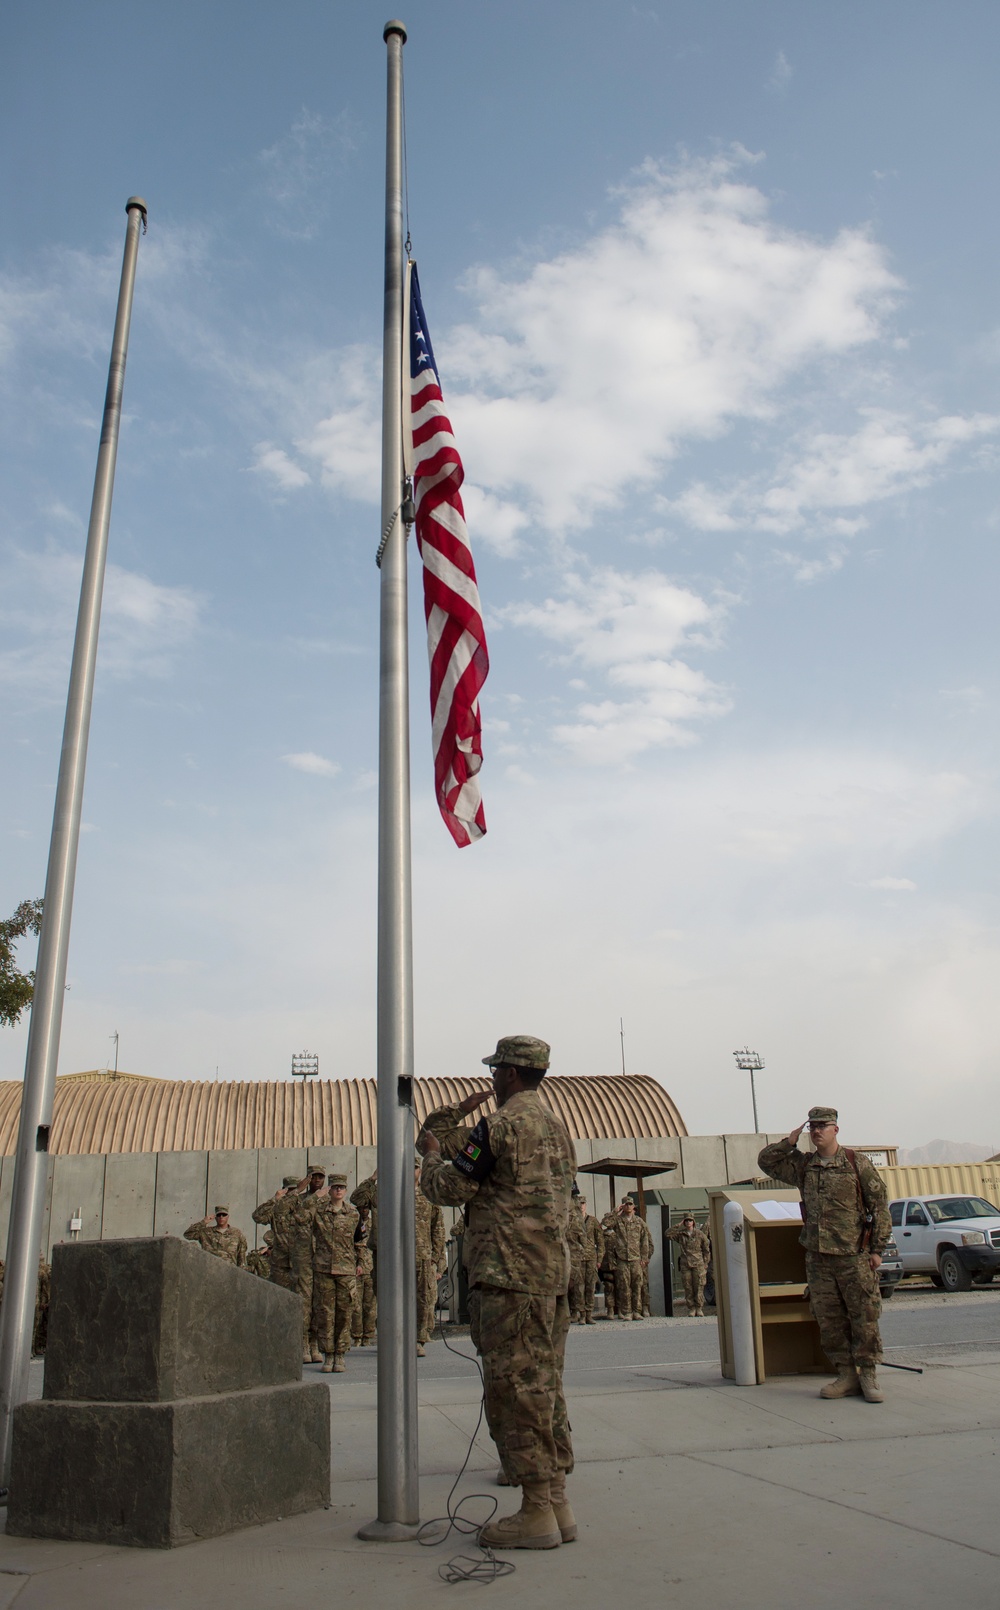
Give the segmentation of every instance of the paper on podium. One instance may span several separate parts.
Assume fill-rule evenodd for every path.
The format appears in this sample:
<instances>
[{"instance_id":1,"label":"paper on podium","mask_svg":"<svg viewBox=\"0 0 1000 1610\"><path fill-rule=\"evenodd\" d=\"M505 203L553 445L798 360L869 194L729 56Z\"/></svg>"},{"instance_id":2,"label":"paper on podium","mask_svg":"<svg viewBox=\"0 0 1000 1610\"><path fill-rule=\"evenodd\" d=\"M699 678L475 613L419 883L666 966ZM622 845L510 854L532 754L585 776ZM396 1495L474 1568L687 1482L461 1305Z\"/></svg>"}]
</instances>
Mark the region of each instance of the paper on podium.
<instances>
[{"instance_id":1,"label":"paper on podium","mask_svg":"<svg viewBox=\"0 0 1000 1610\"><path fill-rule=\"evenodd\" d=\"M765 1219L774 1221L781 1220L790 1220L801 1222L801 1207L799 1202L783 1202L775 1200L756 1201L751 1206Z\"/></svg>"}]
</instances>

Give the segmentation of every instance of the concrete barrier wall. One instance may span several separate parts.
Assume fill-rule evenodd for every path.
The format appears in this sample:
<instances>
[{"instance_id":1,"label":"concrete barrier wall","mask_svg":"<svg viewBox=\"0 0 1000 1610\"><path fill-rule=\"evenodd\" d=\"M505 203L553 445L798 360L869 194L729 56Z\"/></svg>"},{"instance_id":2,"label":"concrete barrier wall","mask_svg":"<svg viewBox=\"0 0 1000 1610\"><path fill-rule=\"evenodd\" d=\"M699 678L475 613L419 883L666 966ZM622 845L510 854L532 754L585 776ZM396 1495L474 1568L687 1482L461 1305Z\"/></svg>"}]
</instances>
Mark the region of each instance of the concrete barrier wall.
<instances>
[{"instance_id":1,"label":"concrete barrier wall","mask_svg":"<svg viewBox=\"0 0 1000 1610\"><path fill-rule=\"evenodd\" d=\"M183 1233L188 1226L222 1202L230 1206L231 1222L243 1231L250 1246L263 1244L263 1229L252 1222L253 1208L273 1194L285 1174L304 1175L310 1162L347 1174L349 1192L376 1167L376 1148L336 1146L277 1150L143 1153L51 1157L49 1161L44 1244L48 1258L56 1241L74 1239L69 1220L81 1217L80 1240ZM763 1135L643 1139L607 1137L575 1141L580 1164L611 1158L662 1159L679 1163L675 1170L647 1181L650 1186L725 1185L747 1177L747 1169L769 1137ZM0 1247L6 1249L14 1160L11 1155L0 1162ZM608 1179L581 1173L578 1185L599 1218L610 1206ZM615 1184L619 1197L633 1186L623 1175Z\"/></svg>"}]
</instances>

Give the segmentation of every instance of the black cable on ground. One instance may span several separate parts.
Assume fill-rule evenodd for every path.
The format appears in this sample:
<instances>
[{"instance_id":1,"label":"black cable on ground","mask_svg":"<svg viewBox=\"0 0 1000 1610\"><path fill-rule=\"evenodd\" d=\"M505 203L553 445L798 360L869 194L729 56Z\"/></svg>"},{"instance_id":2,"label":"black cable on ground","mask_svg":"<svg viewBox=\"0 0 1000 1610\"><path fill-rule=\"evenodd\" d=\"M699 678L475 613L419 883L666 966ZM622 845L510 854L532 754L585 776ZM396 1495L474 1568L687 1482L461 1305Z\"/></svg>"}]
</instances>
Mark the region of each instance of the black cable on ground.
<instances>
[{"instance_id":1,"label":"black cable on ground","mask_svg":"<svg viewBox=\"0 0 1000 1610\"><path fill-rule=\"evenodd\" d=\"M436 1301L437 1331L447 1350L477 1367L483 1389L477 1420L466 1454L446 1499L446 1514L429 1520L422 1525L417 1534L417 1540L422 1546L433 1547L444 1543L453 1531L462 1536L476 1537L497 1511L498 1501L493 1494L474 1493L466 1494L453 1506L454 1494L464 1475L483 1421L485 1410L485 1388L482 1369L478 1359L453 1346L446 1337L441 1316L441 1305ZM439 1575L446 1583L471 1582L488 1584L515 1572L514 1562L497 1559L492 1549L477 1542L475 1554L462 1554L454 1556L439 1567ZM483 1500L493 1506L485 1519L473 1520L460 1514L463 1505L472 1500ZM445 1527L439 1535L425 1536L430 1527Z\"/></svg>"}]
</instances>

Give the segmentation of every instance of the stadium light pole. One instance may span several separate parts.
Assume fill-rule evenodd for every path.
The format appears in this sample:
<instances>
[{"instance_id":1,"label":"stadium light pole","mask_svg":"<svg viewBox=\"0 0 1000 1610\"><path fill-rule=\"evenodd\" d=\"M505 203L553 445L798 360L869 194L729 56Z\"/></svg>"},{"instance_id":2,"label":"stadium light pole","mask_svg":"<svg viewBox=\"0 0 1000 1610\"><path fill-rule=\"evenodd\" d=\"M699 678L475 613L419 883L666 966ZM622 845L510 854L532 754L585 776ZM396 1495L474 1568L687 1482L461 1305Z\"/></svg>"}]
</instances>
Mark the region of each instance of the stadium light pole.
<instances>
[{"instance_id":1,"label":"stadium light pole","mask_svg":"<svg viewBox=\"0 0 1000 1610\"><path fill-rule=\"evenodd\" d=\"M765 1066L764 1061L756 1051L751 1051L747 1046L740 1050L735 1050L733 1054L739 1069L750 1073L754 1126L754 1134L760 1133L758 1119L754 1076L756 1071L763 1070Z\"/></svg>"}]
</instances>

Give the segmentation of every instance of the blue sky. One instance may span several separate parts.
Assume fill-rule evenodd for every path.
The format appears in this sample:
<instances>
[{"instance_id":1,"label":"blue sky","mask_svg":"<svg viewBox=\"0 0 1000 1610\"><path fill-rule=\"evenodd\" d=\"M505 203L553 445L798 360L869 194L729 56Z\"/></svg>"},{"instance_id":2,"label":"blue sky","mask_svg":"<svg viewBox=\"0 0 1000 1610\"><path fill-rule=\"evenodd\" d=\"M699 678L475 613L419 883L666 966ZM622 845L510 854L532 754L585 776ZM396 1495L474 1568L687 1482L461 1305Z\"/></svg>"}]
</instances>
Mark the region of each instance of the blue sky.
<instances>
[{"instance_id":1,"label":"blue sky","mask_svg":"<svg viewBox=\"0 0 1000 1610\"><path fill-rule=\"evenodd\" d=\"M615 1072L623 1016L629 1069L662 1079L697 1133L750 1128L749 1092L730 1055L747 1041L766 1058L758 1098L765 1128L789 1128L815 1099L839 1104L848 1138L916 1145L938 1135L1000 1146L994 999L999 964L996 626L1000 341L994 72L1000 16L987 4L529 4L416 0L405 10L410 220L430 327L459 444L492 656L484 707L486 841L457 852L433 808L418 572L411 571L417 1073L467 1073L502 1032L544 1034L561 1073ZM34 4L6 9L1 45L5 236L0 263L2 401L0 906L42 893L72 629L129 194L143 194L151 214L139 261L60 1069L103 1065L117 1028L126 1069L192 1078L278 1078L306 1045L329 1077L373 1072L379 360L386 11L367 4ZM25 1034L0 1036L0 1078L21 1076Z\"/></svg>"}]
</instances>

